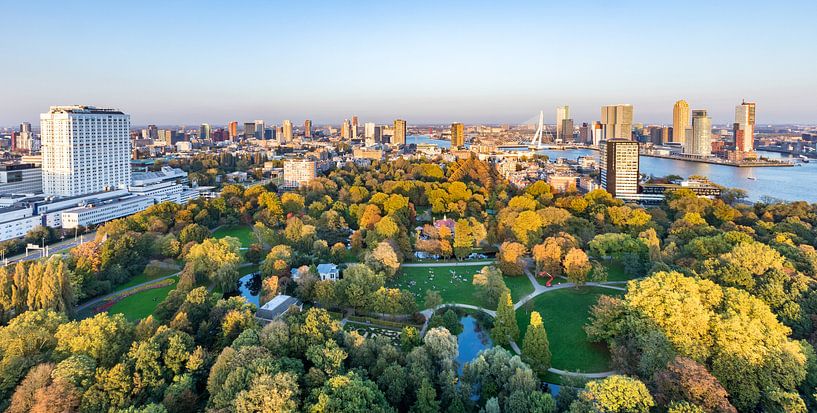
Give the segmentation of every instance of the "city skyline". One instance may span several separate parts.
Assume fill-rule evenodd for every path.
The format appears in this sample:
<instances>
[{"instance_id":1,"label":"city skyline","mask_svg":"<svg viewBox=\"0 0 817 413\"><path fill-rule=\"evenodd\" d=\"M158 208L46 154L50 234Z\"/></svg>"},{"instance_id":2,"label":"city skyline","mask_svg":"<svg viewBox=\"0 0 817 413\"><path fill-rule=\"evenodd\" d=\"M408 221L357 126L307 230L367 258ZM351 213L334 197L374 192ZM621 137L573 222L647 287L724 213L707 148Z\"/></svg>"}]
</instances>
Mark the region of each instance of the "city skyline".
<instances>
[{"instance_id":1,"label":"city skyline","mask_svg":"<svg viewBox=\"0 0 817 413\"><path fill-rule=\"evenodd\" d=\"M220 124L237 119L312 119L314 124L339 123L352 112L364 120L386 124L399 117L415 123L522 123L543 109L550 115L555 107L568 104L575 122L598 120L598 107L622 101L635 107L634 122L669 124L673 102L684 98L693 108L706 108L714 124L732 123L734 104L744 99L759 103L758 124L817 123L810 98L817 92L817 80L810 71L817 59L809 52L817 28L807 20L817 6L808 2L776 4L726 2L667 5L635 1L620 5L588 3L579 5L518 3L503 5L461 3L404 7L392 4L319 5L303 3L271 6L260 4L190 6L186 3L77 7L55 2L3 4L0 9L7 18L1 53L16 59L0 68L0 78L9 79L0 108L0 125L7 127L37 120L37 115L53 105L84 104L119 108L132 114L133 124ZM72 42L88 39L97 51L90 57L75 47L53 48L67 32ZM455 12L465 24L452 32L448 19ZM687 61L711 64L667 64L682 53ZM453 50L464 65L448 65ZM279 15L289 16L270 27L267 20ZM198 22L211 22L210 29L191 29ZM240 57L249 53L258 58L248 65ZM338 29L337 20L359 22ZM571 65L553 65L554 55ZM354 64L340 65L352 55ZM241 29L229 23L241 21Z\"/></svg>"}]
</instances>

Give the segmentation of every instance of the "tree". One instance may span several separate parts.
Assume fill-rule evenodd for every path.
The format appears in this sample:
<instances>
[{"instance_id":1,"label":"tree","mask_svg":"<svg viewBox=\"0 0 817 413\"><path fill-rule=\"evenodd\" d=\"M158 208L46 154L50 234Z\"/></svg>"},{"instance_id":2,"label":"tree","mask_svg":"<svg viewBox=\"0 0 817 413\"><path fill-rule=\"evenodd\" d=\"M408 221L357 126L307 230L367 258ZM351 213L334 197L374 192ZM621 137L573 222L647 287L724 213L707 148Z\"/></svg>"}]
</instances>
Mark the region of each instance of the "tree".
<instances>
[{"instance_id":1,"label":"tree","mask_svg":"<svg viewBox=\"0 0 817 413\"><path fill-rule=\"evenodd\" d=\"M592 267L585 252L583 250L576 248L572 248L565 256L563 260L564 269L569 281L574 283L577 287L582 285L587 282L587 277L590 272Z\"/></svg>"},{"instance_id":2,"label":"tree","mask_svg":"<svg viewBox=\"0 0 817 413\"><path fill-rule=\"evenodd\" d=\"M524 275L524 268L523 257L527 251L525 246L520 243L506 241L501 244L498 255L499 267L503 274L510 276Z\"/></svg>"},{"instance_id":3,"label":"tree","mask_svg":"<svg viewBox=\"0 0 817 413\"><path fill-rule=\"evenodd\" d=\"M356 373L352 372L345 375L334 376L328 379L321 388L315 389L308 400L305 410L310 412L343 413L363 412L382 413L394 412L393 408L389 405L384 395L372 381L362 378Z\"/></svg>"},{"instance_id":4,"label":"tree","mask_svg":"<svg viewBox=\"0 0 817 413\"><path fill-rule=\"evenodd\" d=\"M521 392L529 394L537 390L539 381L530 367L521 360L519 356L513 354L501 347L494 347L480 353L473 361L465 364L462 373L462 389L466 397L476 396L481 400L496 398L500 405L505 405L510 396L516 392Z\"/></svg>"},{"instance_id":5,"label":"tree","mask_svg":"<svg viewBox=\"0 0 817 413\"><path fill-rule=\"evenodd\" d=\"M471 233L471 229L468 220L464 219L459 219L455 224L453 245L454 253L458 259L462 259L469 255L474 245L474 238Z\"/></svg>"},{"instance_id":6,"label":"tree","mask_svg":"<svg viewBox=\"0 0 817 413\"><path fill-rule=\"evenodd\" d=\"M503 294L509 290L506 285L502 273L495 267L491 266L487 266L482 268L480 272L474 275L473 280L473 284L478 287L477 294L482 302L489 307L495 307Z\"/></svg>"},{"instance_id":7,"label":"tree","mask_svg":"<svg viewBox=\"0 0 817 413\"><path fill-rule=\"evenodd\" d=\"M180 231L179 236L179 242L184 245L190 242L201 243L207 238L211 237L212 235L209 229L201 225L193 223L186 226Z\"/></svg>"},{"instance_id":8,"label":"tree","mask_svg":"<svg viewBox=\"0 0 817 413\"><path fill-rule=\"evenodd\" d=\"M676 357L667 365L666 369L656 372L653 379L656 388L655 397L658 405L667 405L673 401L685 401L700 407L704 412L712 412L733 413L738 412L729 401L727 392L714 376L702 365L686 357Z\"/></svg>"},{"instance_id":9,"label":"tree","mask_svg":"<svg viewBox=\"0 0 817 413\"><path fill-rule=\"evenodd\" d=\"M130 347L134 332L133 325L128 322L122 314L110 315L106 312L102 312L93 317L61 325L55 335L57 342L56 352L65 356L72 355L85 355L95 360L98 365L108 367L118 362L121 356Z\"/></svg>"},{"instance_id":10,"label":"tree","mask_svg":"<svg viewBox=\"0 0 817 413\"><path fill-rule=\"evenodd\" d=\"M551 354L547 334L544 327L541 316L537 311L532 311L530 319L530 324L525 334L522 351L522 360L528 364L541 379L550 367L551 359Z\"/></svg>"},{"instance_id":11,"label":"tree","mask_svg":"<svg viewBox=\"0 0 817 413\"><path fill-rule=\"evenodd\" d=\"M413 348L419 346L421 342L419 331L415 327L411 326L404 326L400 334L400 346L402 350L406 353L410 352Z\"/></svg>"},{"instance_id":12,"label":"tree","mask_svg":"<svg viewBox=\"0 0 817 413\"><path fill-rule=\"evenodd\" d=\"M343 278L336 282L336 291L343 302L356 309L367 309L374 292L384 286L385 279L382 274L376 273L366 265L360 264L352 264L347 267L343 274Z\"/></svg>"},{"instance_id":13,"label":"tree","mask_svg":"<svg viewBox=\"0 0 817 413\"><path fill-rule=\"evenodd\" d=\"M598 412L609 413L648 413L655 403L644 383L636 379L618 375L613 375L602 380L592 381L587 384L584 391L579 394L579 398L570 407L570 413L594 413Z\"/></svg>"},{"instance_id":14,"label":"tree","mask_svg":"<svg viewBox=\"0 0 817 413\"><path fill-rule=\"evenodd\" d=\"M440 411L440 402L436 398L436 391L427 378L421 384L417 391L415 403L411 406L410 413L436 413Z\"/></svg>"},{"instance_id":15,"label":"tree","mask_svg":"<svg viewBox=\"0 0 817 413\"><path fill-rule=\"evenodd\" d=\"M547 238L544 243L535 245L532 250L532 254L536 264L538 277L540 272L544 271L551 275L556 276L561 275L562 247L552 238Z\"/></svg>"},{"instance_id":16,"label":"tree","mask_svg":"<svg viewBox=\"0 0 817 413\"><path fill-rule=\"evenodd\" d=\"M377 244L377 246L371 251L366 254L365 261L366 265L373 269L374 271L383 273L388 277L393 277L399 268L400 266L400 260L389 242L384 241Z\"/></svg>"},{"instance_id":17,"label":"tree","mask_svg":"<svg viewBox=\"0 0 817 413\"><path fill-rule=\"evenodd\" d=\"M240 241L232 236L216 240L211 238L191 247L186 257L187 261L183 272L193 277L194 285L200 277L204 277L211 282L220 286L223 292L229 292L236 289L239 277L238 266L241 260L240 251Z\"/></svg>"},{"instance_id":18,"label":"tree","mask_svg":"<svg viewBox=\"0 0 817 413\"><path fill-rule=\"evenodd\" d=\"M510 292L506 291L501 297L496 312L496 317L494 322L494 326L491 332L491 337L495 344L504 346L509 344L509 342L518 340L519 333L519 329L516 321L514 308Z\"/></svg>"},{"instance_id":19,"label":"tree","mask_svg":"<svg viewBox=\"0 0 817 413\"><path fill-rule=\"evenodd\" d=\"M25 377L17 387L11 399L10 407L5 412L12 413L29 413L36 402L36 392L49 384L51 380L51 372L53 371L54 365L50 363L44 363L36 366L29 370Z\"/></svg>"},{"instance_id":20,"label":"tree","mask_svg":"<svg viewBox=\"0 0 817 413\"><path fill-rule=\"evenodd\" d=\"M434 290L426 290L425 294L424 303L424 308L429 309L433 309L437 307L443 303L443 300L439 292Z\"/></svg>"},{"instance_id":21,"label":"tree","mask_svg":"<svg viewBox=\"0 0 817 413\"><path fill-rule=\"evenodd\" d=\"M423 339L424 347L427 351L431 359L436 365L438 371L448 370L453 368L454 362L458 354L458 345L457 338L450 333L446 328L440 327L430 328Z\"/></svg>"}]
</instances>

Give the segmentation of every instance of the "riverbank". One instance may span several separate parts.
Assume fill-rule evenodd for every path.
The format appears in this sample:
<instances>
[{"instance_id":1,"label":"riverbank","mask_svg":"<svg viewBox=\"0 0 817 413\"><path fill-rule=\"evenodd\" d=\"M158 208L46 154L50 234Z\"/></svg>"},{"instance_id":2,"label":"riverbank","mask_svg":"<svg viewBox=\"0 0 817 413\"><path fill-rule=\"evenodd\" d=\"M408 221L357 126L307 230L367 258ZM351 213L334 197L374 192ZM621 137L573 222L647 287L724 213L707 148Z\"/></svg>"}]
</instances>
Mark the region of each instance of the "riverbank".
<instances>
[{"instance_id":1,"label":"riverbank","mask_svg":"<svg viewBox=\"0 0 817 413\"><path fill-rule=\"evenodd\" d=\"M720 158L713 158L709 159L688 157L675 155L663 155L641 151L640 156L659 158L691 162L704 163L741 168L754 167L794 167L796 164L792 162L761 160L753 161L745 161L739 162L731 161Z\"/></svg>"}]
</instances>

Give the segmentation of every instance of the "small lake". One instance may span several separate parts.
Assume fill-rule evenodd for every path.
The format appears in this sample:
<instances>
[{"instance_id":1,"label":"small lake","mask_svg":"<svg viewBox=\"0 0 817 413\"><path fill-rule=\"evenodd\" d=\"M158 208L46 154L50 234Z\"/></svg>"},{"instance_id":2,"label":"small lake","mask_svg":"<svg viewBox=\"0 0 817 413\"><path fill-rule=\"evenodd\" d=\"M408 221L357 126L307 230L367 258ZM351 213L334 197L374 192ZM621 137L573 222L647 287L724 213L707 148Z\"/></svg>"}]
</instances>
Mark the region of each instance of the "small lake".
<instances>
[{"instance_id":1,"label":"small lake","mask_svg":"<svg viewBox=\"0 0 817 413\"><path fill-rule=\"evenodd\" d=\"M456 360L458 365L458 373L462 374L462 367L467 363L475 359L480 352L493 347L493 345L488 333L481 325L477 319L470 315L459 318L463 328L463 332L457 335L459 353Z\"/></svg>"},{"instance_id":2,"label":"small lake","mask_svg":"<svg viewBox=\"0 0 817 413\"><path fill-rule=\"evenodd\" d=\"M260 273L256 272L245 275L238 280L238 290L230 295L236 296L239 295L245 298L247 302L254 304L256 307L260 307L260 295L262 286Z\"/></svg>"}]
</instances>

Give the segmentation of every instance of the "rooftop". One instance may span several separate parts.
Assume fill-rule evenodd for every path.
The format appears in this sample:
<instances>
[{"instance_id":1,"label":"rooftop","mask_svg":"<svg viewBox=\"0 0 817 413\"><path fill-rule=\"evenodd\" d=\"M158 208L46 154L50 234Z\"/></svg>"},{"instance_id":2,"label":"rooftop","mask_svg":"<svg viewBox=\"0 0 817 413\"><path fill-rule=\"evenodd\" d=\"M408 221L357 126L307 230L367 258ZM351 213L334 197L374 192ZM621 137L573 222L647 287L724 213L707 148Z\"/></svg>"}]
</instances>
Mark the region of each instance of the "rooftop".
<instances>
[{"instance_id":1,"label":"rooftop","mask_svg":"<svg viewBox=\"0 0 817 413\"><path fill-rule=\"evenodd\" d=\"M100 114L123 115L125 114L119 110L108 108L99 108L94 106L84 105L68 105L66 106L51 106L49 110L49 114L75 113L76 114Z\"/></svg>"}]
</instances>

